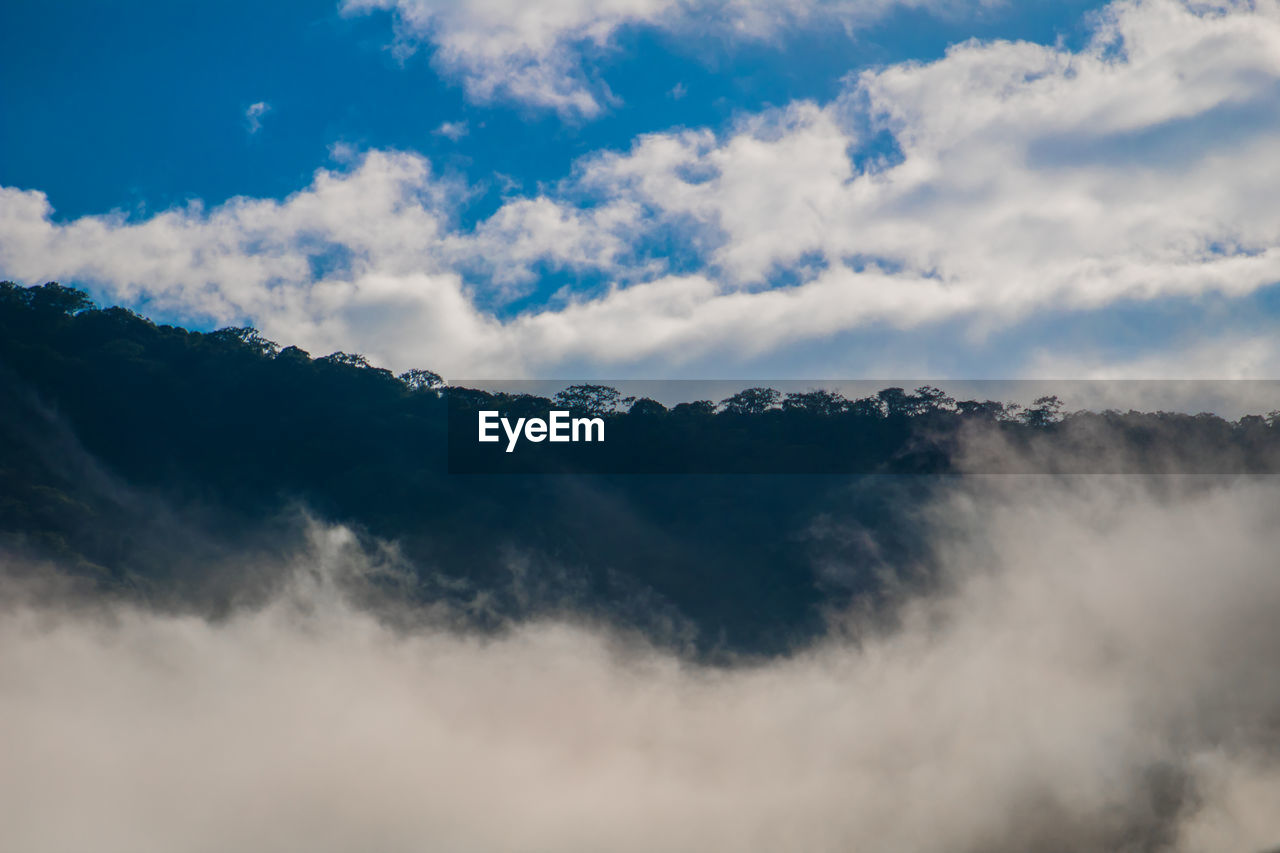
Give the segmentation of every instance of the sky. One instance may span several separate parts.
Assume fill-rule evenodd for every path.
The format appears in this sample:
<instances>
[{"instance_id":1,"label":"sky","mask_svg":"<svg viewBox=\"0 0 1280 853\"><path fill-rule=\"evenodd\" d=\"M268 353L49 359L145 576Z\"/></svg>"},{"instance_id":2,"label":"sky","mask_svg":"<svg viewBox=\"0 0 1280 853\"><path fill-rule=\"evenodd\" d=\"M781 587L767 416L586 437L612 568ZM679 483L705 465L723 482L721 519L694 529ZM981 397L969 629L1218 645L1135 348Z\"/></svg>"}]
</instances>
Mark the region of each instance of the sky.
<instances>
[{"instance_id":1,"label":"sky","mask_svg":"<svg viewBox=\"0 0 1280 853\"><path fill-rule=\"evenodd\" d=\"M1280 173L1280 3L1244 2L981 0L385 0L94 4L61 0L14 0L0 8L0 277L31 284L55 279L158 320L203 329L246 324L315 355L354 351L396 371L421 366L455 378L1244 378L1279 378Z\"/></svg>"}]
</instances>

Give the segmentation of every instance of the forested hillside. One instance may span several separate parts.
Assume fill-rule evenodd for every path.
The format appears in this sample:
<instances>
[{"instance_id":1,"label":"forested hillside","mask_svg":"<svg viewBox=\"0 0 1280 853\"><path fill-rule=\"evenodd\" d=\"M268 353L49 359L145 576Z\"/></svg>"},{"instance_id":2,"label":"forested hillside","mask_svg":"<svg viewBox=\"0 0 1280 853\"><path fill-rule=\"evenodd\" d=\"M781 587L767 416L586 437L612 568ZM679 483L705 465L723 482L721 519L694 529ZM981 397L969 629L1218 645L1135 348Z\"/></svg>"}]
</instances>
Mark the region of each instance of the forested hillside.
<instances>
[{"instance_id":1,"label":"forested hillside","mask_svg":"<svg viewBox=\"0 0 1280 853\"><path fill-rule=\"evenodd\" d=\"M856 598L883 595L887 576L895 583L927 583L930 562L917 509L971 459L991 467L991 447L1069 470L1117 444L1147 466L1155 456L1173 459L1186 470L1262 470L1274 459L1275 418L1252 417L1231 424L1213 416L1063 413L1054 397L1023 410L994 401L952 400L940 388L890 389L852 402L828 391L787 395L753 387L723 401L692 401L669 408L656 401L623 399L608 386L575 386L553 401L447 388L427 369L396 376L347 353L319 357L265 340L250 328L201 333L152 322L122 308L97 309L83 292L53 284L26 289L6 282L0 289L0 543L12 555L54 558L103 587L172 606L220 610L252 595L256 572L305 535L305 517L348 526L397 566L397 594L422 602L446 602L479 627L522 616L569 611L639 628L656 638L703 652L778 652L804 643L824 630L824 614ZM637 441L668 450L664 477L632 473L465 475L448 473L445 436L450 412L543 410L554 403L607 418L620 455ZM623 455L604 470L647 470ZM711 470L775 473L688 473L716 453ZM974 435L999 438L999 445L971 441Z\"/></svg>"}]
</instances>

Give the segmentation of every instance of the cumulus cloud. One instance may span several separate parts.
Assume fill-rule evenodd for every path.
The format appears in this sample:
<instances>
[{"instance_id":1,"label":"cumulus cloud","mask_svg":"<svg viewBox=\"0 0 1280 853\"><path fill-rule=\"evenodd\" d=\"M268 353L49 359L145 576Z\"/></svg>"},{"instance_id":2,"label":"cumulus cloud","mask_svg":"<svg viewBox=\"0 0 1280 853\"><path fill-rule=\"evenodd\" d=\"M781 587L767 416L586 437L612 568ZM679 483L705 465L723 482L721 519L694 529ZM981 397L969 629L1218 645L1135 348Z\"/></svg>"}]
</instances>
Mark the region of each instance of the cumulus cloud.
<instances>
[{"instance_id":1,"label":"cumulus cloud","mask_svg":"<svg viewBox=\"0 0 1280 853\"><path fill-rule=\"evenodd\" d=\"M648 27L704 39L709 31L735 39L766 40L790 30L816 23L856 28L874 21L893 8L914 7L946 13L991 4L994 0L698 0L689 3L676 0L525 0L493 0L481 3L458 3L447 0L342 0L341 9L349 15L380 9L395 11L400 52L409 52L421 41L431 44L435 64L446 74L460 78L470 98L483 102L501 98L550 109L568 117L594 117L615 99L603 81L591 72L591 59L610 48L619 32L629 27Z\"/></svg>"},{"instance_id":2,"label":"cumulus cloud","mask_svg":"<svg viewBox=\"0 0 1280 853\"><path fill-rule=\"evenodd\" d=\"M0 842L7 849L191 852L233 849L382 850L754 850L1257 851L1280 840L1277 732L1280 577L1274 570L1280 495L1270 482L1149 491L1132 477L1052 484L1005 483L957 492L933 509L932 535L944 565L940 591L904 601L891 628L871 629L851 617L848 634L794 657L748 666L709 668L597 630L561 623L528 624L493 638L457 634L431 624L393 628L346 602L324 578L352 555L339 534L303 561L297 585L270 605L215 621L8 593L0 629L0 792L7 807Z\"/></svg>"},{"instance_id":3,"label":"cumulus cloud","mask_svg":"<svg viewBox=\"0 0 1280 853\"><path fill-rule=\"evenodd\" d=\"M1239 295L1280 279L1279 224L1258 189L1280 180L1269 152L1280 129L1273 119L1280 85L1280 12L1273 3L1208 12L1168 1L1114 4L1091 45L1077 54L1029 43L965 44L930 65L907 64L862 74L845 97L827 107L803 103L753 118L725 139L697 131L643 137L628 154L604 154L585 167L585 179L607 196L626 194L715 231L716 244L708 259L734 285L759 285L774 268L818 256L828 267L814 279L815 291L834 276L862 314L885 314L905 322L980 307L990 314L1015 314L1045 303L1084 309L1127 299L1219 291ZM891 132L898 148L893 161L856 168L848 153L878 128ZM908 300L886 295L873 274L866 289L858 286L865 270L893 272L899 290L920 291Z\"/></svg>"},{"instance_id":4,"label":"cumulus cloud","mask_svg":"<svg viewBox=\"0 0 1280 853\"><path fill-rule=\"evenodd\" d=\"M890 352L926 366L946 363L992 335L1038 318L1046 334L989 368L1004 374L1055 372L1035 361L1041 353L1080 352L1080 341L1056 341L1044 317L1212 299L1235 304L1280 281L1280 163L1273 155L1280 128L1280 5L1273 0L1190 5L1176 0L1120 0L1099 16L1093 39L1079 51L1022 42L965 42L934 63L905 63L862 73L830 104L801 102L743 118L722 133L696 129L640 136L629 150L584 156L561 183L515 197L473 228L455 225L470 188L440 179L422 156L373 150L344 170L320 170L311 186L282 201L237 199L209 211L195 204L137 222L113 214L57 223L39 191L0 190L0 271L25 281L55 278L93 283L112 298L140 299L222 322L253 322L277 338L320 350L355 349L394 367L426 365L450 375L533 376L575 368L616 373L641 364L654 374L710 364L715 373L842 335L872 331L882 336L870 360ZM568 287L514 315L504 309L554 271L568 273ZM1198 322L1198 337L1230 342L1236 331ZM824 373L838 354L827 351L797 372ZM1231 372L1270 371L1271 360L1259 357Z\"/></svg>"},{"instance_id":5,"label":"cumulus cloud","mask_svg":"<svg viewBox=\"0 0 1280 853\"><path fill-rule=\"evenodd\" d=\"M514 331L477 307L477 300L498 300L534 280L532 264L602 267L623 245L610 231L625 225L626 216L617 205L598 211L572 211L541 198L514 199L469 234L450 228L463 188L434 176L426 159L411 153L375 151L357 159L347 170L318 170L310 187L281 201L238 198L211 210L196 202L137 222L117 213L56 224L46 197L40 192L0 188L0 270L21 280L52 278L100 283L118 300L148 299L155 309L222 323L255 322L270 335L314 350L355 349L386 365L429 364L501 373L520 361L519 344L507 339ZM465 284L460 270L487 271L493 293L479 294Z\"/></svg>"}]
</instances>

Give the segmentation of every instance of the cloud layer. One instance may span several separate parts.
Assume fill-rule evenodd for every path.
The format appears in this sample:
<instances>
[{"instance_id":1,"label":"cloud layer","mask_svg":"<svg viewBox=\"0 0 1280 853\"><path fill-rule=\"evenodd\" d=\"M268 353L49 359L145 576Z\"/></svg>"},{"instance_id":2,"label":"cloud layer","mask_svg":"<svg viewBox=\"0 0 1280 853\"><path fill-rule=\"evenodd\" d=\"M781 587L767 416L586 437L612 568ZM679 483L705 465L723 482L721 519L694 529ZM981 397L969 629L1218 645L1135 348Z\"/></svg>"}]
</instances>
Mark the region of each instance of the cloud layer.
<instances>
[{"instance_id":1,"label":"cloud layer","mask_svg":"<svg viewBox=\"0 0 1280 853\"><path fill-rule=\"evenodd\" d=\"M395 12L399 52L410 52L421 42L431 45L435 65L445 74L461 80L470 98L483 102L505 99L554 110L567 119L596 117L614 98L603 81L591 71L592 60L609 50L622 30L639 27L653 28L693 39L722 38L762 42L803 27L817 25L857 28L874 21L893 8L923 8L943 14L994 4L992 0L692 0L533 0L488 0L461 4L447 0L343 0L341 7L345 14L360 14L381 9Z\"/></svg>"},{"instance_id":2,"label":"cloud layer","mask_svg":"<svg viewBox=\"0 0 1280 853\"><path fill-rule=\"evenodd\" d=\"M698 129L641 135L628 150L584 156L566 178L537 195L511 198L475 227L457 224L474 189L437 176L423 156L396 151L339 152L347 165L317 172L311 186L282 201L237 199L209 210L197 204L134 220L118 214L59 222L38 190L0 189L0 271L19 280L88 281L107 297L219 323L252 322L271 336L317 351L356 350L392 367L427 366L453 376L720 372L843 337L876 334L879 363L863 362L864 375L916 368L942 376L955 355L999 334L1011 337L999 375L1062 373L1054 365L1108 375L1110 355L1089 352L1104 339L1071 340L1050 319L1127 310L1150 329L1142 347L1122 359L1145 376L1187 370L1196 375L1274 375L1280 364L1267 347L1225 365L1215 354L1260 331L1236 328L1250 301L1280 280L1280 162L1273 156L1280 128L1280 6L1272 0L1190 6L1175 0L1130 0L1109 6L1089 44L1077 52L1029 43L965 43L934 64L902 64L860 74L831 104L799 103L741 119L722 133ZM835 345L786 362L822 376L843 360ZM1168 305L1183 313L1162 329Z\"/></svg>"},{"instance_id":3,"label":"cloud layer","mask_svg":"<svg viewBox=\"0 0 1280 853\"><path fill-rule=\"evenodd\" d=\"M9 595L0 630L0 794L5 805L0 845L33 853L70 849L179 853L233 849L384 850L825 850L968 851L1260 850L1280 839L1277 733L1280 578L1274 570L1280 497L1272 483L1147 492L1133 477L1062 485L1018 483L958 494L934 510L933 543L945 557L942 591L905 602L893 628L874 632L851 618L849 636L796 657L748 667L711 670L604 633L564 624L532 624L488 640L430 627L396 631L346 603L322 577L351 558L349 539L335 531L299 558L299 582L270 606L217 621Z\"/></svg>"}]
</instances>

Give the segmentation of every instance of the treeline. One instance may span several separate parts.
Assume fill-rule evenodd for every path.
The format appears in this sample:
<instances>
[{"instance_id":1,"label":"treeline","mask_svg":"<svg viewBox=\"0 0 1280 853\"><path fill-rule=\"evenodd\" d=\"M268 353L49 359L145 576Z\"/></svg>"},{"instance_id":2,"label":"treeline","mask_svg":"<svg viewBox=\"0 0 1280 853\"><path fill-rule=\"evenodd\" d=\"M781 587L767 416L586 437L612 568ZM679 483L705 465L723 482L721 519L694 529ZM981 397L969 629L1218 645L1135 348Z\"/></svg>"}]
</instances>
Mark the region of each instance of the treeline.
<instances>
[{"instance_id":1,"label":"treeline","mask_svg":"<svg viewBox=\"0 0 1280 853\"><path fill-rule=\"evenodd\" d=\"M496 405L512 411L544 411L551 406L590 416L630 415L644 417L706 417L718 414L733 416L761 416L772 412L823 417L847 415L857 417L899 419L933 416L942 412L1002 422L1016 422L1032 426L1044 426L1061 419L1062 403L1056 395L1041 396L1029 407L998 401L956 400L937 387L926 385L909 392L900 387L885 388L872 396L850 400L835 391L821 389L784 393L772 388L756 386L744 389L716 403L710 400L684 401L669 407L653 398L625 396L613 386L586 383L572 385L548 398L525 394L491 393L469 389L451 389L463 406L474 408Z\"/></svg>"},{"instance_id":2,"label":"treeline","mask_svg":"<svg viewBox=\"0 0 1280 853\"><path fill-rule=\"evenodd\" d=\"M520 393L499 393L449 387L449 470L470 473L839 474L982 474L1005 473L1098 474L1243 474L1280 473L1280 412L1243 416L1232 422L1210 413L1066 410L1057 395L1040 396L1029 406L990 400L954 399L937 387L926 385L909 392L894 386L855 400L824 389L785 393L766 387L749 387L718 402L701 400L666 406L654 399L625 397L612 386L579 383L549 397ZM505 453L505 442L480 445L474 441L477 411L494 409L510 419L541 417L554 408L606 420L610 439L603 444L520 444L520 453Z\"/></svg>"}]
</instances>

